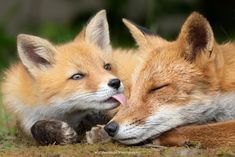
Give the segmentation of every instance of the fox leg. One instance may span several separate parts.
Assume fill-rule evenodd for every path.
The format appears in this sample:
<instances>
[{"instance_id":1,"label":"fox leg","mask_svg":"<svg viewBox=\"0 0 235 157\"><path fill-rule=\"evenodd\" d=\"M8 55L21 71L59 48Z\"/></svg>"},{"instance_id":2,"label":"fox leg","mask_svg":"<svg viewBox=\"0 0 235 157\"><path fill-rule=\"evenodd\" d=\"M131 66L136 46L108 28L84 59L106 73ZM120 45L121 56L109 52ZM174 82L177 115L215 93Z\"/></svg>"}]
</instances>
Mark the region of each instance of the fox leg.
<instances>
[{"instance_id":1,"label":"fox leg","mask_svg":"<svg viewBox=\"0 0 235 157\"><path fill-rule=\"evenodd\" d=\"M38 143L42 145L57 144L67 144L76 143L77 141L77 135L76 131L65 122L56 120L39 120L41 121L37 121L31 128L31 132L33 137Z\"/></svg>"},{"instance_id":2,"label":"fox leg","mask_svg":"<svg viewBox=\"0 0 235 157\"><path fill-rule=\"evenodd\" d=\"M198 143L201 147L206 148L226 147L227 146L235 146L235 120L230 120L232 121L221 122L208 124L200 125L193 125L181 127L171 130L161 135L158 139L154 140L154 144L159 144L165 146L180 146L193 144L197 144Z\"/></svg>"}]
</instances>

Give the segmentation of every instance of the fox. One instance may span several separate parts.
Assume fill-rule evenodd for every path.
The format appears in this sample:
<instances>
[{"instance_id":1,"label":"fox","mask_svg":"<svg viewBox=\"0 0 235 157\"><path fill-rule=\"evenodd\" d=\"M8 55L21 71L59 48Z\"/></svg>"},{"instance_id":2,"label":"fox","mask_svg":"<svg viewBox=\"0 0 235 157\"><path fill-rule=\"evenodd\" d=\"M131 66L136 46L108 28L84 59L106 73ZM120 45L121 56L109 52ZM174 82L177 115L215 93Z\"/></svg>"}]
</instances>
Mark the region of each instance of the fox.
<instances>
[{"instance_id":1,"label":"fox","mask_svg":"<svg viewBox=\"0 0 235 157\"><path fill-rule=\"evenodd\" d=\"M105 10L101 10L95 15L75 38L74 40L63 44L54 44L48 40L33 35L21 34L17 35L17 51L20 60L9 68L5 73L2 84L3 103L12 116L16 117L19 126L24 134L31 139L42 145L57 144L69 144L81 141L80 135L83 135L85 131L90 129L94 124L105 124L110 120L107 111L117 108L121 104L125 104L124 87L122 82L114 73L121 73L110 64L112 56L117 56L117 53L112 53L112 47L110 43L109 28Z\"/></svg>"},{"instance_id":2,"label":"fox","mask_svg":"<svg viewBox=\"0 0 235 157\"><path fill-rule=\"evenodd\" d=\"M105 133L113 139L123 144L130 145L135 145L151 140L160 145L173 146L181 145L191 141L196 141L201 143L203 147L208 147L235 146L235 136L234 132L235 128L235 70L235 44L231 42L220 44L216 41L212 28L207 19L202 15L194 11L186 20L182 26L179 35L175 41L168 41L153 33L146 32L144 29L140 29L137 25L127 19L123 19L124 24L127 26L138 45L141 57L132 74L130 95L125 106L120 106L119 110L115 116L103 128Z\"/></svg>"}]
</instances>

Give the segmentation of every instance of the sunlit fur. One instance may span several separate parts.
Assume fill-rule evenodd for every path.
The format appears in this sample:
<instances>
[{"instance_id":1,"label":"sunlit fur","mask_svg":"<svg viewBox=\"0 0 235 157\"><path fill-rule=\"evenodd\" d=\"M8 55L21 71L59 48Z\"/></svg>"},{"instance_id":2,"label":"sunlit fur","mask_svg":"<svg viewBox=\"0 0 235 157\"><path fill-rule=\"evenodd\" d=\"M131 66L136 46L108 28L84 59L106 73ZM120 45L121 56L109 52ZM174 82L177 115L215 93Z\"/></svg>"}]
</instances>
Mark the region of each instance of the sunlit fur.
<instances>
[{"instance_id":1,"label":"sunlit fur","mask_svg":"<svg viewBox=\"0 0 235 157\"><path fill-rule=\"evenodd\" d=\"M115 65L110 72L104 69L104 64L111 62L112 55L109 42L107 23L105 11L100 11L96 16L91 19L86 28L78 35L74 41L59 45L54 45L44 39L28 35L18 35L18 51L21 61L12 66L6 71L2 87L3 97L5 106L16 116L26 134L31 135L30 129L35 122L39 120L50 120L55 119L64 121L69 123L71 121L78 121L90 110L106 110L116 108L119 104L116 102L104 102L115 94L122 93L124 89L122 84L118 90L108 87L108 83L111 79L118 78L112 74L116 74ZM39 65L24 54L25 52L24 44L31 44L34 48L35 54L48 61ZM80 80L72 80L71 76L77 73L84 73L85 77ZM91 38L89 33L93 33L93 38ZM96 35L95 42L93 39L95 34ZM74 115L72 119L70 115ZM98 23L103 23L102 25Z\"/></svg>"},{"instance_id":2,"label":"sunlit fur","mask_svg":"<svg viewBox=\"0 0 235 157\"><path fill-rule=\"evenodd\" d=\"M234 44L230 43L219 45L214 39L212 30L207 20L201 15L197 13L192 13L183 25L180 34L176 41L167 41L157 36L149 35L143 33L132 24L127 21L124 21L139 45L142 56L142 60L135 70L132 80L132 85L130 97L127 106L121 108L117 115L113 119L119 126L118 131L114 138L123 143L128 144L135 144L150 138L154 138L169 130L183 125L195 123L206 123L212 121L221 121L230 120L235 118L235 96L234 92L235 88L235 48Z\"/></svg>"},{"instance_id":3,"label":"sunlit fur","mask_svg":"<svg viewBox=\"0 0 235 157\"><path fill-rule=\"evenodd\" d=\"M113 49L111 60L111 62L115 68L115 75L119 77L122 81L124 85L125 91L124 90L126 97L129 97L132 82L132 74L139 63L141 58L141 54L138 49Z\"/></svg>"},{"instance_id":4,"label":"sunlit fur","mask_svg":"<svg viewBox=\"0 0 235 157\"><path fill-rule=\"evenodd\" d=\"M209 124L199 125L191 125L177 128L162 134L160 137L154 140L154 143L157 144L168 146L179 146L194 145L199 146L203 148L213 148L230 147L234 147L235 145L235 132L234 134L235 126L235 121L231 119L231 121L222 122L218 122Z\"/></svg>"}]
</instances>

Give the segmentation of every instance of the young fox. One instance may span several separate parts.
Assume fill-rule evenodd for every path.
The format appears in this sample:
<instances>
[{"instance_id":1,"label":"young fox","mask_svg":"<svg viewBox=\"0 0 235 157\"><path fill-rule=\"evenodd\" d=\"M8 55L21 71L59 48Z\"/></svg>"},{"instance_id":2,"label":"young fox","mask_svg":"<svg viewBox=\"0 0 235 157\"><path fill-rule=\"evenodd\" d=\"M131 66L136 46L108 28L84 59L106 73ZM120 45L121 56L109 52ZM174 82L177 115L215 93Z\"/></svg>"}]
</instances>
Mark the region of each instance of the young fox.
<instances>
[{"instance_id":1,"label":"young fox","mask_svg":"<svg viewBox=\"0 0 235 157\"><path fill-rule=\"evenodd\" d=\"M124 89L120 80L112 74L118 71L109 64L112 56L109 35L109 30L106 17L106 13L103 9L94 16L80 34L76 37L74 41L60 45L54 45L44 39L34 36L22 34L18 35L17 40L17 44L18 54L21 61L12 67L6 72L2 86L4 103L9 110L16 115L22 129L27 135L32 137L41 144L63 144L72 143L77 142L78 134L90 128L89 123L104 123L108 121L103 120L99 121L100 115L100 111L109 110L114 108L125 101L123 94Z\"/></svg>"},{"instance_id":2,"label":"young fox","mask_svg":"<svg viewBox=\"0 0 235 157\"><path fill-rule=\"evenodd\" d=\"M205 147L227 146L223 144L235 146L235 136L234 132L235 128L235 121L222 122L229 120L233 120L235 116L235 45L231 43L220 45L216 42L210 25L206 19L201 15L197 13L192 13L183 25L180 33L176 41L167 41L158 36L144 32L135 25L127 20L123 20L131 32L138 44L142 55L142 60L136 68L132 78L132 83L130 97L126 106L122 106L119 111L109 123L104 128L107 133L115 139L124 144L136 144L149 139L155 139L160 136L157 142L166 145L176 145L183 141L187 140L200 141ZM202 124L215 121L219 123L214 124L182 127L169 132L166 132L177 127L192 124Z\"/></svg>"}]
</instances>

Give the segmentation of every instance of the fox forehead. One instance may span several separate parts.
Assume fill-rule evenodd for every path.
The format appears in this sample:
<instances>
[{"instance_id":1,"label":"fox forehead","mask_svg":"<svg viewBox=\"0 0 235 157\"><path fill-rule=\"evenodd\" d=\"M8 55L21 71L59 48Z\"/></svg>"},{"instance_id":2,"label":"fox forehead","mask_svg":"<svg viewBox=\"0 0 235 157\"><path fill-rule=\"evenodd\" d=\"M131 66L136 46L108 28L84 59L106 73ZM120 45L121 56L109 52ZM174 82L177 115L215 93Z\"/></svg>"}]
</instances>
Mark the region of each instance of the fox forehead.
<instances>
[{"instance_id":1,"label":"fox forehead","mask_svg":"<svg viewBox=\"0 0 235 157\"><path fill-rule=\"evenodd\" d=\"M95 66L96 71L100 71L98 70L101 69L103 64L107 63L109 60L109 55L108 51L107 53L102 51L96 46L92 44L85 42L79 42L81 43L73 42L62 45L60 45L56 47L57 51L57 53L55 57L56 63L55 61L56 66L59 66L64 69L65 67L69 67L71 72L69 73L79 72L78 69L81 72L88 73L92 68L93 70Z\"/></svg>"},{"instance_id":2,"label":"fox forehead","mask_svg":"<svg viewBox=\"0 0 235 157\"><path fill-rule=\"evenodd\" d=\"M84 42L80 43L76 43L72 42L64 45L57 46L57 50L58 52L56 56L56 61L57 59L59 63L60 60L62 60L73 63L78 65L82 65L84 61L88 62L92 62L93 64L101 62L103 60L104 62L104 56L102 51L97 47L92 44L91 44Z\"/></svg>"},{"instance_id":3,"label":"fox forehead","mask_svg":"<svg viewBox=\"0 0 235 157\"><path fill-rule=\"evenodd\" d=\"M143 82L144 83L150 83L145 81L144 80L148 80L154 82L155 84L160 83L166 83L170 81L176 81L183 77L185 81L186 80L189 79L195 76L196 75L200 75L200 72L198 68L192 64L191 64L179 55L181 50L180 49L177 44L178 43L172 43L168 44L165 44L167 45L161 47L159 46L154 48L148 52L142 52L147 54L143 57L142 65L141 63L140 66L134 75L134 77L139 77L134 80L137 81L143 80Z\"/></svg>"}]
</instances>

